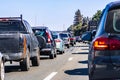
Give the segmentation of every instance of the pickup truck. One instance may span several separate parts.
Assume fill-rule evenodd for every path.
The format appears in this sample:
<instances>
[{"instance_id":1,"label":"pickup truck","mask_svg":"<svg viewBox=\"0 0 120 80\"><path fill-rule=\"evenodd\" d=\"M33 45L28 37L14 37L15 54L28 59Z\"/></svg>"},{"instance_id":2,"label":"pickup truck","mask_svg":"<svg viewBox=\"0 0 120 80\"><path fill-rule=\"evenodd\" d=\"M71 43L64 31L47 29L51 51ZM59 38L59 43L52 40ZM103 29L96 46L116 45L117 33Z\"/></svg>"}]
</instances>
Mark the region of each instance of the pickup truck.
<instances>
[{"instance_id":1,"label":"pickup truck","mask_svg":"<svg viewBox=\"0 0 120 80\"><path fill-rule=\"evenodd\" d=\"M36 37L35 36L32 31L31 27L28 22L22 19L22 15L19 17L4 17L0 18L0 51L2 54L4 58L4 61L10 61L11 64L13 60L14 61L18 61L20 64L22 72L23 71L28 71L30 67L30 59L32 63L32 66L39 66L39 60L40 62L39 57L40 57L39 44Z\"/></svg>"}]
</instances>

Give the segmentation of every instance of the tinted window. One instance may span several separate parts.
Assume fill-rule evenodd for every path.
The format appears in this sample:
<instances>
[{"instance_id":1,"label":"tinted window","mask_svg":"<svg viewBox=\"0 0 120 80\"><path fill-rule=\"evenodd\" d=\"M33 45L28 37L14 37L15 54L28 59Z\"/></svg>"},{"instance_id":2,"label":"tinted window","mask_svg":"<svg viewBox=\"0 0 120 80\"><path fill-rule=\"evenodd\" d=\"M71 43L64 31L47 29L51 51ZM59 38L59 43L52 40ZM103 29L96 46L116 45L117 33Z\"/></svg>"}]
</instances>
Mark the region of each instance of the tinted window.
<instances>
[{"instance_id":1,"label":"tinted window","mask_svg":"<svg viewBox=\"0 0 120 80\"><path fill-rule=\"evenodd\" d=\"M8 21L6 22L0 22L0 31L25 31L25 30L21 22L17 21Z\"/></svg>"},{"instance_id":2,"label":"tinted window","mask_svg":"<svg viewBox=\"0 0 120 80\"><path fill-rule=\"evenodd\" d=\"M120 33L120 9L115 9L110 11L109 11L107 16L105 30L107 31L105 32L112 33Z\"/></svg>"},{"instance_id":3,"label":"tinted window","mask_svg":"<svg viewBox=\"0 0 120 80\"><path fill-rule=\"evenodd\" d=\"M60 34L61 37L68 37L68 35L66 34Z\"/></svg>"},{"instance_id":4,"label":"tinted window","mask_svg":"<svg viewBox=\"0 0 120 80\"><path fill-rule=\"evenodd\" d=\"M45 29L33 29L33 33L34 31L35 35L38 35L46 37L46 34Z\"/></svg>"},{"instance_id":5,"label":"tinted window","mask_svg":"<svg viewBox=\"0 0 120 80\"><path fill-rule=\"evenodd\" d=\"M56 39L58 38L58 35L54 35L53 33L53 38Z\"/></svg>"}]
</instances>

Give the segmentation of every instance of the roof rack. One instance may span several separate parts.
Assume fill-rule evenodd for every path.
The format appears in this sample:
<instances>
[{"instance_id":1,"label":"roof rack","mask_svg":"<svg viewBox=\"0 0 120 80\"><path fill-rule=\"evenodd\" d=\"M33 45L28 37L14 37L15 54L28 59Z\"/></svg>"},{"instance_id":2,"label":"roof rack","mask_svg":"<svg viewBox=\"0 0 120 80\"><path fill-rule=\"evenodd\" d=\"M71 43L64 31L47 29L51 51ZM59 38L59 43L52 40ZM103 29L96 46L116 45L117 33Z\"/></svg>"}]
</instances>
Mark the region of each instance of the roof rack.
<instances>
[{"instance_id":1,"label":"roof rack","mask_svg":"<svg viewBox=\"0 0 120 80\"><path fill-rule=\"evenodd\" d=\"M21 13L20 17L0 17L0 20L4 19L11 20L23 20L23 17Z\"/></svg>"}]
</instances>

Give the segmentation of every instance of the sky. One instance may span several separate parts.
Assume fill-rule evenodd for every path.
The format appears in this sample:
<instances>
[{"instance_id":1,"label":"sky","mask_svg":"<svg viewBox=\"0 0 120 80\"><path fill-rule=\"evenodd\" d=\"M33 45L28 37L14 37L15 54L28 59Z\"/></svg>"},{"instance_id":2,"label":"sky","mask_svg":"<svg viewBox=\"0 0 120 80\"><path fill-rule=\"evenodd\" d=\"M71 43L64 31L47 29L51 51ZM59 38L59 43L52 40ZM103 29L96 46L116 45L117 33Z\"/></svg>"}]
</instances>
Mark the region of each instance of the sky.
<instances>
[{"instance_id":1,"label":"sky","mask_svg":"<svg viewBox=\"0 0 120 80\"><path fill-rule=\"evenodd\" d=\"M49 27L49 29L56 31L60 31L65 30L71 25L73 24L74 17L75 13L78 9L80 10L82 15L85 17L92 17L97 11L98 10L103 10L107 4L111 2L115 1L117 0L0 0L0 17L13 17L20 16L20 14L22 14L24 19L28 21L29 22L31 26L45 26Z\"/></svg>"}]
</instances>

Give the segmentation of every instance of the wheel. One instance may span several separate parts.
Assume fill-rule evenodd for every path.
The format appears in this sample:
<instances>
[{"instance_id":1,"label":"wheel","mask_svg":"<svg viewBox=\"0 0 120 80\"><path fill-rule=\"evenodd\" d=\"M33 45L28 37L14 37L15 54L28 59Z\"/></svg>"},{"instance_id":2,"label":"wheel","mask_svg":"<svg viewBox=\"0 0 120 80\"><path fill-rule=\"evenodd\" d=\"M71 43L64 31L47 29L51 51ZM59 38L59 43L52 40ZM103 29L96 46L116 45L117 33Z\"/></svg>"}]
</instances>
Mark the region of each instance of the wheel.
<instances>
[{"instance_id":1,"label":"wheel","mask_svg":"<svg viewBox=\"0 0 120 80\"><path fill-rule=\"evenodd\" d=\"M57 56L56 52L54 55L55 59Z\"/></svg>"},{"instance_id":2,"label":"wheel","mask_svg":"<svg viewBox=\"0 0 120 80\"><path fill-rule=\"evenodd\" d=\"M1 60L0 67L0 80L4 80L5 76L5 69L4 71L5 67L4 69L4 64L3 60Z\"/></svg>"},{"instance_id":3,"label":"wheel","mask_svg":"<svg viewBox=\"0 0 120 80\"><path fill-rule=\"evenodd\" d=\"M71 46L67 45L67 49L68 48Z\"/></svg>"},{"instance_id":4,"label":"wheel","mask_svg":"<svg viewBox=\"0 0 120 80\"><path fill-rule=\"evenodd\" d=\"M39 60L40 60L39 56L40 52L38 48L37 52L37 56L36 56L31 59L32 65L33 66L39 66L40 65Z\"/></svg>"},{"instance_id":5,"label":"wheel","mask_svg":"<svg viewBox=\"0 0 120 80\"><path fill-rule=\"evenodd\" d=\"M63 51L58 52L61 54L63 54Z\"/></svg>"},{"instance_id":6,"label":"wheel","mask_svg":"<svg viewBox=\"0 0 120 80\"><path fill-rule=\"evenodd\" d=\"M74 46L73 42L71 45Z\"/></svg>"},{"instance_id":7,"label":"wheel","mask_svg":"<svg viewBox=\"0 0 120 80\"><path fill-rule=\"evenodd\" d=\"M21 70L24 71L28 71L30 68L30 59L29 54L29 50L27 49L26 57L27 58L23 59L24 60L20 62Z\"/></svg>"},{"instance_id":8,"label":"wheel","mask_svg":"<svg viewBox=\"0 0 120 80\"><path fill-rule=\"evenodd\" d=\"M51 54L49 55L50 59L54 59L54 54Z\"/></svg>"}]
</instances>

